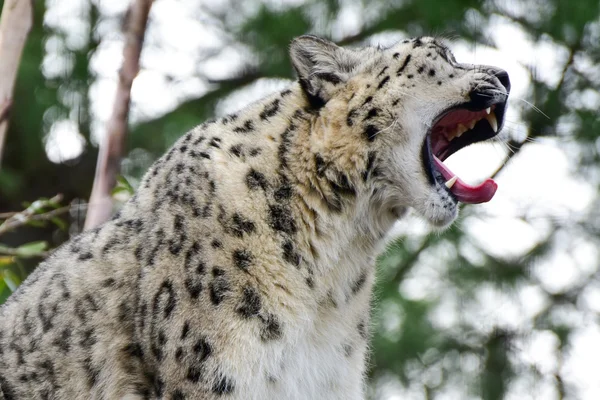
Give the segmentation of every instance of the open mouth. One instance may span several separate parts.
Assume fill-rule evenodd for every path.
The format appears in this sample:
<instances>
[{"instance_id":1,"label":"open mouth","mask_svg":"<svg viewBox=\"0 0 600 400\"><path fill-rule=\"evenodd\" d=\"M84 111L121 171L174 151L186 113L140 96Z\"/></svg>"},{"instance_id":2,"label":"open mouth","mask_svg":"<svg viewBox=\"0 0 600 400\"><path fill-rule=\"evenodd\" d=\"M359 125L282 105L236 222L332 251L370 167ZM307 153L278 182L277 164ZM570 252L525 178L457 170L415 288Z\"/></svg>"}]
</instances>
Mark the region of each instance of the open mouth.
<instances>
[{"instance_id":1,"label":"open mouth","mask_svg":"<svg viewBox=\"0 0 600 400\"><path fill-rule=\"evenodd\" d=\"M506 103L500 102L480 110L472 109L469 104L453 108L442 113L433 126L427 136L423 148L423 159L425 170L431 183L435 185L436 181L445 186L455 199L464 203L476 204L490 201L496 192L497 186L493 179L487 179L479 185L469 185L456 176L443 162L451 155L470 144L486 140L496 136L502 126Z\"/></svg>"}]
</instances>

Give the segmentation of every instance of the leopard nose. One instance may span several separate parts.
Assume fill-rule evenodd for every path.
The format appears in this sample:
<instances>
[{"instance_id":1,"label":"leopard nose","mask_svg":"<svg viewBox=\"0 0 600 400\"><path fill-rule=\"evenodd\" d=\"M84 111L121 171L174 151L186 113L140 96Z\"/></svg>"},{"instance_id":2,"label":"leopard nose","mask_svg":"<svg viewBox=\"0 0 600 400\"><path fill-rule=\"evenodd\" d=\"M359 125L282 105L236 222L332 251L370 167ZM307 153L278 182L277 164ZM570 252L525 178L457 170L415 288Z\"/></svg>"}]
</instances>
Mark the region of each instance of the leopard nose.
<instances>
[{"instance_id":1,"label":"leopard nose","mask_svg":"<svg viewBox=\"0 0 600 400\"><path fill-rule=\"evenodd\" d=\"M510 91L511 86L509 76L507 72L501 69L498 69L494 74L499 80L502 85L506 88L506 93L509 93Z\"/></svg>"}]
</instances>

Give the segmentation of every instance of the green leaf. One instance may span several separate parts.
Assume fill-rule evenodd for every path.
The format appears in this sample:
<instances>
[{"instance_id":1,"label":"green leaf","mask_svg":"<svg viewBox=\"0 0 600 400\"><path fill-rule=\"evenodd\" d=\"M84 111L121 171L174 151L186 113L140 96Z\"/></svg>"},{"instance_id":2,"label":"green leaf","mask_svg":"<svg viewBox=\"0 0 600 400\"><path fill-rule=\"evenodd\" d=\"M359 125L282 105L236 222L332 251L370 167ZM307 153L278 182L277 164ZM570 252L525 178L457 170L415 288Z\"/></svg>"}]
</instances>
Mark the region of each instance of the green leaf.
<instances>
[{"instance_id":1,"label":"green leaf","mask_svg":"<svg viewBox=\"0 0 600 400\"><path fill-rule=\"evenodd\" d=\"M127 180L124 176L120 175L117 178L117 183L115 187L112 191L112 195L125 192L131 195L133 195L135 191L133 187Z\"/></svg>"},{"instance_id":2,"label":"green leaf","mask_svg":"<svg viewBox=\"0 0 600 400\"><path fill-rule=\"evenodd\" d=\"M21 246L17 248L17 255L24 258L31 257L39 256L41 252L45 251L48 247L47 242L43 241L37 241L35 242L31 242Z\"/></svg>"},{"instance_id":3,"label":"green leaf","mask_svg":"<svg viewBox=\"0 0 600 400\"><path fill-rule=\"evenodd\" d=\"M58 228L64 231L67 230L68 226L68 224L62 219L58 217L55 217L51 219L51 222L55 224Z\"/></svg>"},{"instance_id":4,"label":"green leaf","mask_svg":"<svg viewBox=\"0 0 600 400\"><path fill-rule=\"evenodd\" d=\"M0 273L5 284L7 285L11 292L14 292L20 284L21 280L15 273L8 269L7 269L0 271Z\"/></svg>"}]
</instances>

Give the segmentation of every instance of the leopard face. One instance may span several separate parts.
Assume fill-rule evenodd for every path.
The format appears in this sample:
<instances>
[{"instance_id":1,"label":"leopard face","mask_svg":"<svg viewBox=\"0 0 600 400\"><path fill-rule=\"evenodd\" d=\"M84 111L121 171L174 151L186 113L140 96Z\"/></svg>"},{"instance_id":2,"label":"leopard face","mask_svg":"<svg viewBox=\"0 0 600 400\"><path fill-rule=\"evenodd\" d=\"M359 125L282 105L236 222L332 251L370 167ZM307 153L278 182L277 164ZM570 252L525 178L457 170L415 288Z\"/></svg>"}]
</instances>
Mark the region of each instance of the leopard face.
<instances>
[{"instance_id":1,"label":"leopard face","mask_svg":"<svg viewBox=\"0 0 600 400\"><path fill-rule=\"evenodd\" d=\"M360 151L365 154L366 190L370 196L370 203L377 212L399 215L408 208L413 208L434 226L445 227L457 217L459 203L478 203L490 201L498 186L490 179L477 186L468 185L453 174L443 162L446 158L470 144L495 137L502 128L510 86L508 74L501 69L489 66L458 63L448 48L434 38L424 37L404 41L389 48L377 48L345 49L318 38L303 36L292 44L291 54L300 78L300 82L312 102L327 110L326 115L340 125L338 141L344 144L350 136L361 143Z\"/></svg>"}]
</instances>

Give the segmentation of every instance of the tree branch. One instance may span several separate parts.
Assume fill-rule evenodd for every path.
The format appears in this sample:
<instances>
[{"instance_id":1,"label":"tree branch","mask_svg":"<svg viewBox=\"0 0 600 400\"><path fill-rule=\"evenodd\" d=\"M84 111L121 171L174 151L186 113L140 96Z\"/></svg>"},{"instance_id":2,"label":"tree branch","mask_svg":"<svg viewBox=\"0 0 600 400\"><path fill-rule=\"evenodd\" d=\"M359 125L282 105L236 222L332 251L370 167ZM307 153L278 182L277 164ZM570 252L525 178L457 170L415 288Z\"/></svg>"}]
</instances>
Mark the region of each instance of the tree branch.
<instances>
[{"instance_id":1,"label":"tree branch","mask_svg":"<svg viewBox=\"0 0 600 400\"><path fill-rule=\"evenodd\" d=\"M0 107L0 166L1 164L5 139L8 128L8 113L10 109L15 83L23 49L28 35L31 29L33 22L33 0L5 0L0 18L0 101L4 101Z\"/></svg>"},{"instance_id":2,"label":"tree branch","mask_svg":"<svg viewBox=\"0 0 600 400\"><path fill-rule=\"evenodd\" d=\"M33 221L48 221L70 210L70 205L45 212L39 213L38 212L46 207L55 205L62 200L62 195L58 194L49 200L39 200L30 205L27 209L19 212L4 213L0 215L0 219L6 219L0 226L0 236L19 227L27 224Z\"/></svg>"},{"instance_id":3,"label":"tree branch","mask_svg":"<svg viewBox=\"0 0 600 400\"><path fill-rule=\"evenodd\" d=\"M119 74L119 80L112 115L107 125L107 134L100 147L95 177L87 213L84 229L92 228L108 220L112 211L112 202L111 191L116 183L116 177L120 169L120 164L124 151L130 104L132 83L139 71L139 60L143 44L149 12L152 4L152 0L133 0L128 12L128 21L125 30L125 43L123 53L123 64Z\"/></svg>"}]
</instances>

